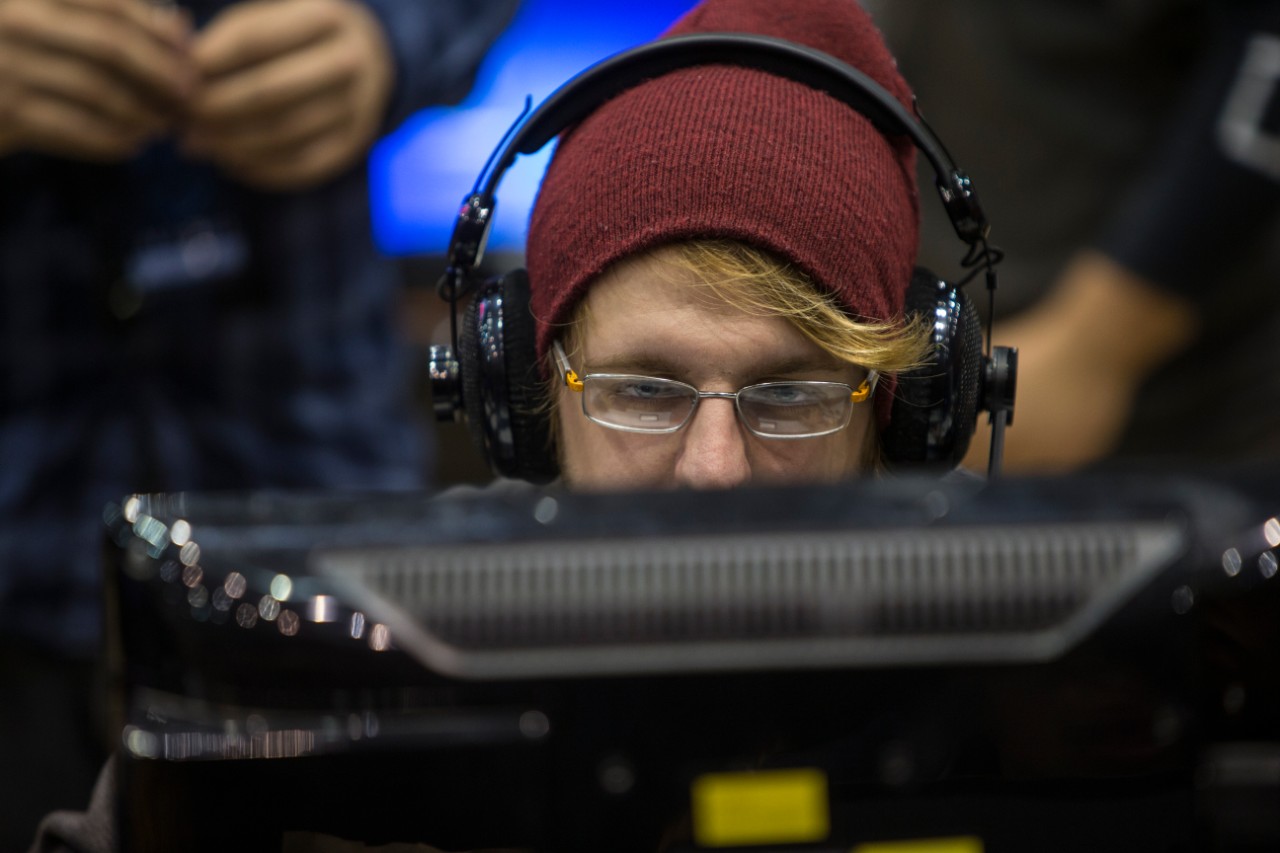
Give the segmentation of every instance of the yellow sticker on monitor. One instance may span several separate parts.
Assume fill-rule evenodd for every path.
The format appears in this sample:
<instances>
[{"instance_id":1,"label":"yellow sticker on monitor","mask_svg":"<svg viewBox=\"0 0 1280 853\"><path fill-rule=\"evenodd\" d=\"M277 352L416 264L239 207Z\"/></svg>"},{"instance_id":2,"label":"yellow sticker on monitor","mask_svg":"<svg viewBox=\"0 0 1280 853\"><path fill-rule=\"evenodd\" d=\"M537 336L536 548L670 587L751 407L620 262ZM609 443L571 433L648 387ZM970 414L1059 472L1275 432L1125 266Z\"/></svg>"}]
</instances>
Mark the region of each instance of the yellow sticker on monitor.
<instances>
[{"instance_id":1,"label":"yellow sticker on monitor","mask_svg":"<svg viewBox=\"0 0 1280 853\"><path fill-rule=\"evenodd\" d=\"M694 780L691 793L694 841L699 845L707 847L812 842L828 838L830 827L827 781L825 774L815 769L779 770L705 774Z\"/></svg>"},{"instance_id":2,"label":"yellow sticker on monitor","mask_svg":"<svg viewBox=\"0 0 1280 853\"><path fill-rule=\"evenodd\" d=\"M901 840L858 844L851 853L983 853L983 845L981 839L973 836L959 836L957 837Z\"/></svg>"}]
</instances>

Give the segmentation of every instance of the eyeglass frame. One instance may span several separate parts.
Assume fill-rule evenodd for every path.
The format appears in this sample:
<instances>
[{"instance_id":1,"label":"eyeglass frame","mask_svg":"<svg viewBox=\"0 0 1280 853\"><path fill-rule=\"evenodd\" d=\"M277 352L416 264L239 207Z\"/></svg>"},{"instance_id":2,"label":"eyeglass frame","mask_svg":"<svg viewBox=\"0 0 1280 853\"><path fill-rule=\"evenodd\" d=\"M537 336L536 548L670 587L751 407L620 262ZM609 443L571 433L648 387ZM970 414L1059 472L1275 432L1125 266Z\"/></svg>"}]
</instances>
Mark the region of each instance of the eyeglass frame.
<instances>
[{"instance_id":1,"label":"eyeglass frame","mask_svg":"<svg viewBox=\"0 0 1280 853\"><path fill-rule=\"evenodd\" d=\"M582 410L585 417L602 427L637 434L663 435L676 433L692 421L700 401L705 398L732 399L738 420L751 434L768 439L797 439L816 438L837 433L846 428L852 420L852 405L849 410L849 417L839 426L819 433L783 434L760 432L752 427L741 409L740 396L743 392L770 386L801 385L843 386L850 391L850 398L853 405L865 402L872 397L880 379L880 372L871 368L856 389L847 383L821 380L797 380L775 381L751 384L732 392L703 391L688 383L678 380L639 374L589 373L580 376L571 366L561 343L557 340L552 343L553 352L558 362L563 383L569 390L582 395ZM677 426L652 429L625 426L600 420L586 410L585 381L592 378L613 379L640 379L683 386L695 392L693 403L684 419Z\"/></svg>"}]
</instances>

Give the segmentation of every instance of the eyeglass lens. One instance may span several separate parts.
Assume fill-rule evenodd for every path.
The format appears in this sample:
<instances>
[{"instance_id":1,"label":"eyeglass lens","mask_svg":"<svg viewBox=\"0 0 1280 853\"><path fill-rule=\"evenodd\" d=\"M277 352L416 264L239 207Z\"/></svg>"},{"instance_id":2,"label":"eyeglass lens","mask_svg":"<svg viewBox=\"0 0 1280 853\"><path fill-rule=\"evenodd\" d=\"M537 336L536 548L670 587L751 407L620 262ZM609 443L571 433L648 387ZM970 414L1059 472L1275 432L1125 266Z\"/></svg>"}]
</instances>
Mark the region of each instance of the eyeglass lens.
<instances>
[{"instance_id":1,"label":"eyeglass lens","mask_svg":"<svg viewBox=\"0 0 1280 853\"><path fill-rule=\"evenodd\" d=\"M672 381L641 377L622 376L610 377L597 375L585 377L583 402L584 412L593 419L605 425L638 431L672 431L679 428L689 418L697 399L697 392L692 387Z\"/></svg>"},{"instance_id":2,"label":"eyeglass lens","mask_svg":"<svg viewBox=\"0 0 1280 853\"><path fill-rule=\"evenodd\" d=\"M852 413L851 389L842 383L790 382L750 386L739 393L737 403L738 411L749 430L763 436L798 437L834 432L846 426ZM587 416L604 425L631 431L672 432L683 426L693 412L699 397L698 390L683 383L650 377L593 375L586 377L582 407Z\"/></svg>"},{"instance_id":3,"label":"eyeglass lens","mask_svg":"<svg viewBox=\"0 0 1280 853\"><path fill-rule=\"evenodd\" d=\"M802 383L771 383L743 389L738 398L739 410L749 429L761 435L794 436L810 435L833 431L844 427L850 419L852 408L851 391L847 386L836 384Z\"/></svg>"}]
</instances>

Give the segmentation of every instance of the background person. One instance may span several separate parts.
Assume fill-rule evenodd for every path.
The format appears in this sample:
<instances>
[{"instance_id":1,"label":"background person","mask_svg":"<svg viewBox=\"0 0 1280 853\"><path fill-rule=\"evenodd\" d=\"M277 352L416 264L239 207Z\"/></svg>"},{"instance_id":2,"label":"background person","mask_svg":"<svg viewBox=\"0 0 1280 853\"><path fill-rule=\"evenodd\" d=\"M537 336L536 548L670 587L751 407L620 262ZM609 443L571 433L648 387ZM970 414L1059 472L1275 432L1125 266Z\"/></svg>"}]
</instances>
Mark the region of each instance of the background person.
<instances>
[{"instance_id":1,"label":"background person","mask_svg":"<svg viewBox=\"0 0 1280 853\"><path fill-rule=\"evenodd\" d=\"M99 517L105 502L130 491L283 487L410 488L422 485L431 460L429 435L413 415L398 327L398 274L372 242L364 158L374 139L423 105L457 101L468 91L481 56L512 15L513 0L366 0L197 0L181 9L131 0L0 0L0 597L0 798L5 803L0 849L20 849L29 842L39 816L56 807L83 806L104 752L92 686L100 633Z\"/></svg>"},{"instance_id":2,"label":"background person","mask_svg":"<svg viewBox=\"0 0 1280 853\"><path fill-rule=\"evenodd\" d=\"M1007 437L1005 464L1009 471L1065 471L1092 464L1241 464L1280 457L1280 378L1267 355L1280 332L1280 184L1280 6L1259 0L1105 2L965 0L944 4L866 0L922 98L926 119L964 158L961 165L980 178L984 207L1001 229L997 243L1007 252L997 302L996 338L1019 348L1018 413ZM922 260L928 265L947 255L926 207ZM969 461L981 466L987 443L977 435Z\"/></svg>"}]
</instances>

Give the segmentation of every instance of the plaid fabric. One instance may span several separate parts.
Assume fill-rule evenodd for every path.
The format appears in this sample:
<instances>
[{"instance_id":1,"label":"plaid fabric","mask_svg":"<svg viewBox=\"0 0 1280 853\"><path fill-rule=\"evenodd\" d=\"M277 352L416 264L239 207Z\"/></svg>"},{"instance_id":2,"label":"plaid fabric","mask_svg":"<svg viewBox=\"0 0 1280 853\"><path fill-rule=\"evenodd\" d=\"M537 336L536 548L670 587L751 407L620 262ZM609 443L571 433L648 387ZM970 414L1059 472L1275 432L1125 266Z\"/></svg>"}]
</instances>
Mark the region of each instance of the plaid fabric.
<instances>
[{"instance_id":1,"label":"plaid fabric","mask_svg":"<svg viewBox=\"0 0 1280 853\"><path fill-rule=\"evenodd\" d=\"M395 316L398 277L394 262L379 255L373 243L364 170L359 168L327 186L297 194L255 194L213 179L220 210L245 240L248 262L232 280L156 293L144 299L138 312L122 320L119 280L141 217L162 191L199 178L174 158L150 158L114 169L20 154L0 161L0 631L46 641L68 652L91 652L100 640L100 514L105 503L130 492L275 488L395 489L421 487L430 465L430 432L413 415L406 358ZM400 68L392 117L424 104L459 98L487 46L508 21L514 1L368 0L389 27ZM458 35L447 51L440 44L451 33Z\"/></svg>"}]
</instances>

